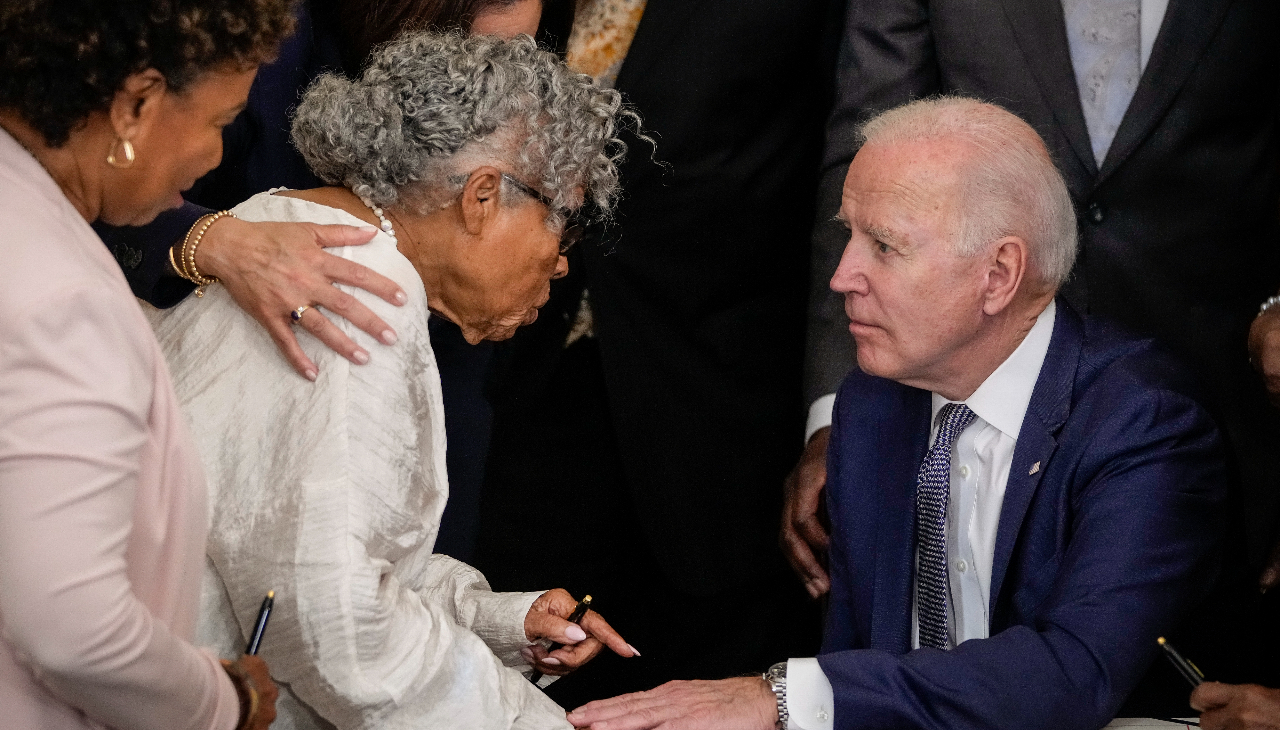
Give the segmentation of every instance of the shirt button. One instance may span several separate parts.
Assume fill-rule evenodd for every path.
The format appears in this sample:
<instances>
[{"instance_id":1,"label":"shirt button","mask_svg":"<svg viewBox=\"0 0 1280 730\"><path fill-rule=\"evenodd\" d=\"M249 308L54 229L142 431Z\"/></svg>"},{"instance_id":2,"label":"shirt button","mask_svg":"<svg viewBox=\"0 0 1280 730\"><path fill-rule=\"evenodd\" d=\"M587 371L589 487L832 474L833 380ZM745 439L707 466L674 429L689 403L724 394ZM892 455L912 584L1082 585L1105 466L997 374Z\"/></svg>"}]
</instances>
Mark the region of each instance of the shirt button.
<instances>
[{"instance_id":1,"label":"shirt button","mask_svg":"<svg viewBox=\"0 0 1280 730\"><path fill-rule=\"evenodd\" d=\"M1087 214L1090 220L1095 224L1101 224L1105 218L1105 212L1102 206L1095 202L1090 204L1087 210Z\"/></svg>"},{"instance_id":2,"label":"shirt button","mask_svg":"<svg viewBox=\"0 0 1280 730\"><path fill-rule=\"evenodd\" d=\"M969 465L962 465L959 470L961 477L967 479L970 475L971 471Z\"/></svg>"},{"instance_id":3,"label":"shirt button","mask_svg":"<svg viewBox=\"0 0 1280 730\"><path fill-rule=\"evenodd\" d=\"M968 567L967 562L962 559L958 559L955 564L955 569L961 573L966 572Z\"/></svg>"}]
</instances>

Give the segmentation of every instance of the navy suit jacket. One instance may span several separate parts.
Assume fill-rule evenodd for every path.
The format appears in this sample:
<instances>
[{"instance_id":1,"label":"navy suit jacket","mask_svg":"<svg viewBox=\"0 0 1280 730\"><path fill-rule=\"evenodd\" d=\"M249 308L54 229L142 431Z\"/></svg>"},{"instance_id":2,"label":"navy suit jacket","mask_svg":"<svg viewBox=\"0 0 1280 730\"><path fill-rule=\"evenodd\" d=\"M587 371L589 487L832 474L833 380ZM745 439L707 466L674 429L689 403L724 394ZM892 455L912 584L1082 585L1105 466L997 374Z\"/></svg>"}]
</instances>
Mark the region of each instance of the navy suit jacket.
<instances>
[{"instance_id":1,"label":"navy suit jacket","mask_svg":"<svg viewBox=\"0 0 1280 730\"><path fill-rule=\"evenodd\" d=\"M929 444L931 393L854 371L839 388L829 454L828 505L832 523L830 608L819 662L834 688L836 728L1098 728L1109 722L1157 654L1156 637L1172 630L1188 609L1205 597L1216 574L1227 488L1219 435L1182 368L1146 340L1136 340L1095 319L1082 319L1060 298L1054 332L1016 444L998 528L990 588L990 638L968 641L950 651L910 648L914 557L914 507L917 471Z\"/></svg>"}]
</instances>

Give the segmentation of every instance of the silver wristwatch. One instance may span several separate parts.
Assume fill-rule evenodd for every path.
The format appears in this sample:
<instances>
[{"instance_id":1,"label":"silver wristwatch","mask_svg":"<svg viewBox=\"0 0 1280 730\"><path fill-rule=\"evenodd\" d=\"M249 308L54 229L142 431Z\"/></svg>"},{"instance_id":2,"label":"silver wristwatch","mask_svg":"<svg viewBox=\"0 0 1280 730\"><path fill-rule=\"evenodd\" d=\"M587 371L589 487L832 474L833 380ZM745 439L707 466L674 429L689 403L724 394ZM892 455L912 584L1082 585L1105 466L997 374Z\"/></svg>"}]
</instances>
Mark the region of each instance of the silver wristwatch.
<instances>
[{"instance_id":1,"label":"silver wristwatch","mask_svg":"<svg viewBox=\"0 0 1280 730\"><path fill-rule=\"evenodd\" d=\"M787 708L786 680L787 676L787 662L783 661L773 665L761 676L776 696L778 720L775 726L776 730L785 730L788 726L789 714Z\"/></svg>"}]
</instances>

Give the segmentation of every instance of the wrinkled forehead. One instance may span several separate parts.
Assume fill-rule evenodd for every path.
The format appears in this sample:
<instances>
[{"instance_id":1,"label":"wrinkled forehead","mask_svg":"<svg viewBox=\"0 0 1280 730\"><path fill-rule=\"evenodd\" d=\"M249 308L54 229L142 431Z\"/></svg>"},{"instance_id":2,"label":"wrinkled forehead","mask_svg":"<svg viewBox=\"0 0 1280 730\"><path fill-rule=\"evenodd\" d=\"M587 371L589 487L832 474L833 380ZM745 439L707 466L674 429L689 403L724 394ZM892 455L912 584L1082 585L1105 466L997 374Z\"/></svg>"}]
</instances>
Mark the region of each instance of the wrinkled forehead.
<instances>
[{"instance_id":1,"label":"wrinkled forehead","mask_svg":"<svg viewBox=\"0 0 1280 730\"><path fill-rule=\"evenodd\" d=\"M966 143L940 137L936 139L868 143L861 148L849 168L842 192L841 218L853 224L861 217L887 215L907 215L940 220L950 218L959 212L964 169L973 151Z\"/></svg>"}]
</instances>

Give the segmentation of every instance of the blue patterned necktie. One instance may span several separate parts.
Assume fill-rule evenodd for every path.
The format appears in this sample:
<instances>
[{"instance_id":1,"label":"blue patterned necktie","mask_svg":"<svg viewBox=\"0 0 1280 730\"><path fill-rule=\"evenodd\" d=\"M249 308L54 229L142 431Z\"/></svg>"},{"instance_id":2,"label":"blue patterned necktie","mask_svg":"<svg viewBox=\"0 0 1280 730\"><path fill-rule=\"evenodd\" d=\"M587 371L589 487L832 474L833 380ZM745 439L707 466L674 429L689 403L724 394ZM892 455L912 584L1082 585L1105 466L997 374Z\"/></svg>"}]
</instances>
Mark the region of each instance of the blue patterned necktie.
<instances>
[{"instance_id":1,"label":"blue patterned necktie","mask_svg":"<svg viewBox=\"0 0 1280 730\"><path fill-rule=\"evenodd\" d=\"M1141 0L1062 0L1070 54L1096 164L1101 167L1121 122L1134 95L1142 72L1141 49Z\"/></svg>"},{"instance_id":2,"label":"blue patterned necktie","mask_svg":"<svg viewBox=\"0 0 1280 730\"><path fill-rule=\"evenodd\" d=\"M949 586L946 543L946 521L950 487L951 456L954 440L977 416L964 404L948 403L940 411L940 425L933 445L929 450L919 470L916 500L916 534L918 554L916 597L920 646L949 650L952 646L948 625Z\"/></svg>"}]
</instances>

